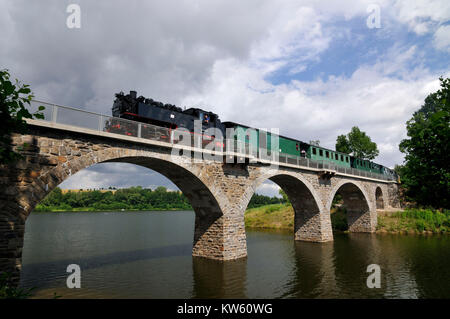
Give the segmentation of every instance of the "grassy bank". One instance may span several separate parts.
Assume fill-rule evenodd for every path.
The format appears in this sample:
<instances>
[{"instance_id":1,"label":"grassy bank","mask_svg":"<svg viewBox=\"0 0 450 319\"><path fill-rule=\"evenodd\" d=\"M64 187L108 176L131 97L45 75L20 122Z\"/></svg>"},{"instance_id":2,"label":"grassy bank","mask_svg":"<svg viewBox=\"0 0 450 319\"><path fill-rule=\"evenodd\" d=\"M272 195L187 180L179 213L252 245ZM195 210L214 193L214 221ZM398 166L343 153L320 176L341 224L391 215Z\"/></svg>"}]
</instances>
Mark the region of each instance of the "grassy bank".
<instances>
[{"instance_id":1,"label":"grassy bank","mask_svg":"<svg viewBox=\"0 0 450 319\"><path fill-rule=\"evenodd\" d=\"M291 204L273 204L249 209L245 213L245 226L251 228L266 228L275 229L292 230L293 232L294 226L294 213Z\"/></svg>"},{"instance_id":2,"label":"grassy bank","mask_svg":"<svg viewBox=\"0 0 450 319\"><path fill-rule=\"evenodd\" d=\"M398 212L388 215L382 215L378 217L378 223L377 230L378 232L401 233L450 233L450 211L448 210L441 211L428 209L408 209L402 212Z\"/></svg>"},{"instance_id":3,"label":"grassy bank","mask_svg":"<svg viewBox=\"0 0 450 319\"><path fill-rule=\"evenodd\" d=\"M426 209L409 209L402 212L398 212L388 215L379 214L378 221L377 232L384 233L450 233L450 211L442 211ZM247 228L264 229L280 229L294 231L294 215L293 208L288 204L277 204L264 206L247 210L245 214L245 224ZM331 210L331 219L333 231L338 232L344 232L348 230L346 211L345 208L336 207Z\"/></svg>"}]
</instances>

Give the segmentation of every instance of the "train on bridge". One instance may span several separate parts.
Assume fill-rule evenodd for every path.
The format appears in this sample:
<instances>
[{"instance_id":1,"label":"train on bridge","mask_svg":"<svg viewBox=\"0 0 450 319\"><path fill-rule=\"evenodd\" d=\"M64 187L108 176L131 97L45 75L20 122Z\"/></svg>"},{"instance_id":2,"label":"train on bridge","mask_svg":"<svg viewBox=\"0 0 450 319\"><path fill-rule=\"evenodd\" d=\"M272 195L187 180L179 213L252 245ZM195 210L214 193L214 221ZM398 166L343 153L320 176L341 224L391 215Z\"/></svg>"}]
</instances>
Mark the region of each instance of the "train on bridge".
<instances>
[{"instance_id":1,"label":"train on bridge","mask_svg":"<svg viewBox=\"0 0 450 319\"><path fill-rule=\"evenodd\" d=\"M136 91L130 91L129 95L122 92L117 94L112 109L113 117L126 119L159 126L173 130L179 128L185 128L194 135L194 121L201 121L201 130L202 134L210 128L216 128L222 132L222 136L226 136L226 128L233 128L235 133L234 139L250 145L256 149L263 148L271 152L307 158L317 161L384 175L386 178L398 180L397 174L392 170L384 166L368 160L357 158L348 154L324 148L320 146L264 131L233 122L221 122L217 114L197 108L189 108L184 110L174 105L166 104L139 96ZM120 122L111 121L107 130L114 133L136 136L136 126ZM273 138L278 138L278 146L275 150L271 142ZM253 139L248 132L257 132ZM170 139L169 133L167 136L160 136L161 139ZM212 136L208 136L208 144Z\"/></svg>"}]
</instances>

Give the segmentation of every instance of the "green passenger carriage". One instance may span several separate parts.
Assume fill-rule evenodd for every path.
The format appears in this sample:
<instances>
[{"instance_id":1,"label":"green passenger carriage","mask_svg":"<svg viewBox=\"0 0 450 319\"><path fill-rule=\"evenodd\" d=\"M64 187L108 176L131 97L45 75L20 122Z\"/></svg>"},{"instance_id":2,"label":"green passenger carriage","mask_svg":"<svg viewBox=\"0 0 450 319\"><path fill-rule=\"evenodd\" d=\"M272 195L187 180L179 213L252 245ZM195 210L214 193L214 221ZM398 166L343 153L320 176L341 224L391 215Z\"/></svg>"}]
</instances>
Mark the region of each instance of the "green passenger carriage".
<instances>
[{"instance_id":1,"label":"green passenger carriage","mask_svg":"<svg viewBox=\"0 0 450 319\"><path fill-rule=\"evenodd\" d=\"M397 175L393 171L379 164L366 160L360 159L350 155L307 143L283 136L274 134L263 130L253 128L240 124L232 122L222 122L227 129L234 128L233 139L245 145L251 146L254 152L263 150L267 150L268 155L272 152L278 152L281 158L287 158L288 163L290 158L302 157L310 159L317 162L328 163L336 165L346 168L352 168L368 172L376 173L391 177ZM278 138L278 148L273 142L272 138Z\"/></svg>"}]
</instances>

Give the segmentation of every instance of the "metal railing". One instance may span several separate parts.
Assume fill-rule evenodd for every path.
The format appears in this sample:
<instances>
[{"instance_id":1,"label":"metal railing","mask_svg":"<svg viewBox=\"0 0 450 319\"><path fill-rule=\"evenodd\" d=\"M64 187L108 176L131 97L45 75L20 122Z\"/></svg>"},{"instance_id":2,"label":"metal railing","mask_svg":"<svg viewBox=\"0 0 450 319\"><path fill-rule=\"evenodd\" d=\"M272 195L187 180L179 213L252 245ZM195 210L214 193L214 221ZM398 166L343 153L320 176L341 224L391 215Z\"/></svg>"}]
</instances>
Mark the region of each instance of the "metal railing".
<instances>
[{"instance_id":1,"label":"metal railing","mask_svg":"<svg viewBox=\"0 0 450 319\"><path fill-rule=\"evenodd\" d=\"M323 161L312 160L308 158L269 150L261 148L258 149L247 143L239 141L227 139L222 141L205 138L200 134L194 134L186 131L179 134L168 128L158 126L105 115L71 107L63 106L35 100L34 99L28 109L33 113L37 111L39 106L43 106L46 108L42 112L44 116L44 121L67 125L75 127L151 140L170 144L169 148L178 145L190 146L194 148L208 149L212 149L216 152L222 152L225 156L230 155L257 161L265 161L299 167L334 171L338 173L382 180L391 181L395 181L397 177L357 169L343 166ZM214 147L209 146L210 142L215 143Z\"/></svg>"}]
</instances>

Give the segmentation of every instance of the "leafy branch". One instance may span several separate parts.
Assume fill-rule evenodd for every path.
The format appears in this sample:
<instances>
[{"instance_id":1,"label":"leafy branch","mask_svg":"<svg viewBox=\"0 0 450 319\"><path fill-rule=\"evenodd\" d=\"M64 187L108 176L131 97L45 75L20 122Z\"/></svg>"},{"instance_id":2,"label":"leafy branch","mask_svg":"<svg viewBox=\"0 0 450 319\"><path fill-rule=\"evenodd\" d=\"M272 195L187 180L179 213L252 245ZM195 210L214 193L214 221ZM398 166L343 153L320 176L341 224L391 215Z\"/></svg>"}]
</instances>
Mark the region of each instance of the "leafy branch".
<instances>
[{"instance_id":1,"label":"leafy branch","mask_svg":"<svg viewBox=\"0 0 450 319\"><path fill-rule=\"evenodd\" d=\"M26 106L30 106L34 96L31 91L29 85L20 83L17 79L13 82L11 81L9 71L3 68L0 72L0 123L2 123L0 126L0 164L5 164L10 163L21 158L21 155L12 150L11 141L11 134L16 133L25 134L27 131L27 124L24 118L29 118L44 119L44 114L41 112L46 108L43 106L39 106L38 111L34 113L30 113ZM24 143L23 148L28 146Z\"/></svg>"}]
</instances>

